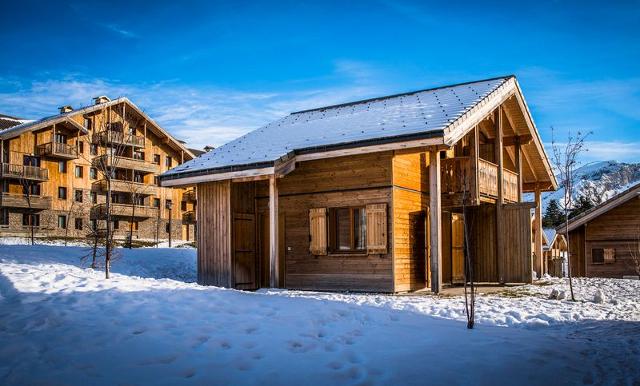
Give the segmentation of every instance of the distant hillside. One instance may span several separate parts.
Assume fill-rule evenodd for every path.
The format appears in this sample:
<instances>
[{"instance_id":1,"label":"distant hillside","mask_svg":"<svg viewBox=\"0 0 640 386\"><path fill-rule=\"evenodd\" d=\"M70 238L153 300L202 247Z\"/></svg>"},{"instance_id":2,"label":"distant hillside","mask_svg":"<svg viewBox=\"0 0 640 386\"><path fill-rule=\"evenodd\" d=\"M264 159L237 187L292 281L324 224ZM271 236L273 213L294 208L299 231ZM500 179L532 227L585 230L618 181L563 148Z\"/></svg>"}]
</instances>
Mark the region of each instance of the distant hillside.
<instances>
[{"instance_id":1,"label":"distant hillside","mask_svg":"<svg viewBox=\"0 0 640 386\"><path fill-rule=\"evenodd\" d=\"M631 186L640 183L640 163L624 163L616 161L604 161L586 165L576 170L576 183L573 198L575 199L581 196L586 196L596 205L627 189ZM563 206L564 194L564 188L560 186L557 191L543 195L543 211L550 200L555 199Z\"/></svg>"}]
</instances>

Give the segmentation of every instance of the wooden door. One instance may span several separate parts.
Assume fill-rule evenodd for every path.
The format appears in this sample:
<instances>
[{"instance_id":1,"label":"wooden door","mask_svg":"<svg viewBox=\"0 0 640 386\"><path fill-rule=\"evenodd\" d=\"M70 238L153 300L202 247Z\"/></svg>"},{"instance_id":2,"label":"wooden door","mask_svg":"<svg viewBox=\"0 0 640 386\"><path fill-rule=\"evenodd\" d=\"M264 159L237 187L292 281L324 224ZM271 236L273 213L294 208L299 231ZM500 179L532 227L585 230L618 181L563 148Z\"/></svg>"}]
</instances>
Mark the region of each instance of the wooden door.
<instances>
[{"instance_id":1,"label":"wooden door","mask_svg":"<svg viewBox=\"0 0 640 386\"><path fill-rule=\"evenodd\" d=\"M451 247L452 263L452 281L455 283L464 283L464 219L461 213L452 213L451 218L451 241L452 249Z\"/></svg>"},{"instance_id":2,"label":"wooden door","mask_svg":"<svg viewBox=\"0 0 640 386\"><path fill-rule=\"evenodd\" d=\"M259 248L259 273L260 287L265 288L270 288L270 282L270 221L268 212L260 212L258 222ZM279 280L278 287L285 288L286 283L285 272L285 261L286 257L285 244L285 234L286 230L285 223L285 217L281 214L278 219L278 234L279 268Z\"/></svg>"},{"instance_id":3,"label":"wooden door","mask_svg":"<svg viewBox=\"0 0 640 386\"><path fill-rule=\"evenodd\" d=\"M532 207L530 203L514 203L504 205L503 214L503 220L505 233L504 238L503 255L505 258L505 270L504 277L506 283L528 283L532 281L532 270L531 223L530 212Z\"/></svg>"},{"instance_id":4,"label":"wooden door","mask_svg":"<svg viewBox=\"0 0 640 386\"><path fill-rule=\"evenodd\" d=\"M249 214L234 213L233 222L233 247L235 287L239 289L257 289L256 264L255 219L255 215Z\"/></svg>"}]
</instances>

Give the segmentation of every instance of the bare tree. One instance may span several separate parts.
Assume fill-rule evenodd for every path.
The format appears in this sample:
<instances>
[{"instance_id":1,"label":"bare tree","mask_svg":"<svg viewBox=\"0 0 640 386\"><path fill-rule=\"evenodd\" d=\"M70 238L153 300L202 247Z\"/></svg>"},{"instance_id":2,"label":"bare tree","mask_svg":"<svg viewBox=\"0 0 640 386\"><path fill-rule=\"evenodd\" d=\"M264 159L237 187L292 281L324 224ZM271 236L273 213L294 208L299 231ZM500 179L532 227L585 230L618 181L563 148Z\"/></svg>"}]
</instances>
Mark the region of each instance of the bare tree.
<instances>
[{"instance_id":1,"label":"bare tree","mask_svg":"<svg viewBox=\"0 0 640 386\"><path fill-rule=\"evenodd\" d=\"M468 196L468 186L466 172L463 168L462 177L462 209L464 229L464 246L463 250L465 262L464 267L464 283L465 305L465 309L467 317L467 329L473 329L475 321L475 286L473 272L473 255L470 246L469 236L472 229L472 224L470 224L470 216L468 216L468 208L467 204Z\"/></svg>"},{"instance_id":2,"label":"bare tree","mask_svg":"<svg viewBox=\"0 0 640 386\"><path fill-rule=\"evenodd\" d=\"M569 240L568 226L574 191L574 182L575 177L574 173L579 165L578 160L579 155L586 151L585 144L585 140L591 133L581 133L579 130L575 136L569 131L566 143L558 143L555 138L555 131L552 126L552 145L553 167L561 185L564 189L564 199L563 203L565 236L567 241L568 271L568 275L571 298L572 302L576 300L574 295L572 278L571 259L571 250Z\"/></svg>"},{"instance_id":3,"label":"bare tree","mask_svg":"<svg viewBox=\"0 0 640 386\"><path fill-rule=\"evenodd\" d=\"M24 168L20 182L23 192L23 196L27 204L26 212L27 216L29 229L30 233L30 237L31 245L35 245L35 210L33 207L33 199L34 191L38 186L37 182L31 179L27 176L29 168L32 166L24 166Z\"/></svg>"}]
</instances>

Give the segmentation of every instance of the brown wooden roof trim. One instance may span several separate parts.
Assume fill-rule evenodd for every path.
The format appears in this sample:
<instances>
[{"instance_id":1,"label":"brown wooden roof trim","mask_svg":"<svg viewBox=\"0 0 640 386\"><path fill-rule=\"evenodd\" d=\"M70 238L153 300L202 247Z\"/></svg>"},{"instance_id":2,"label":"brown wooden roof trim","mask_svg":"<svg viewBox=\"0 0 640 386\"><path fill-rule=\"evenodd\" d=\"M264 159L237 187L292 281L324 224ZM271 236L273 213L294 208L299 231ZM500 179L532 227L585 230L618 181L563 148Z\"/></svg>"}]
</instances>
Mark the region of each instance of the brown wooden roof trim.
<instances>
[{"instance_id":1,"label":"brown wooden roof trim","mask_svg":"<svg viewBox=\"0 0 640 386\"><path fill-rule=\"evenodd\" d=\"M84 127L73 120L67 115L62 115L62 116L46 119L41 121L37 121L29 124L25 124L24 127L11 127L0 133L0 139L5 140L17 137L26 132L30 132L41 129L51 126L63 123L68 124L83 132L85 135L88 131Z\"/></svg>"}]
</instances>

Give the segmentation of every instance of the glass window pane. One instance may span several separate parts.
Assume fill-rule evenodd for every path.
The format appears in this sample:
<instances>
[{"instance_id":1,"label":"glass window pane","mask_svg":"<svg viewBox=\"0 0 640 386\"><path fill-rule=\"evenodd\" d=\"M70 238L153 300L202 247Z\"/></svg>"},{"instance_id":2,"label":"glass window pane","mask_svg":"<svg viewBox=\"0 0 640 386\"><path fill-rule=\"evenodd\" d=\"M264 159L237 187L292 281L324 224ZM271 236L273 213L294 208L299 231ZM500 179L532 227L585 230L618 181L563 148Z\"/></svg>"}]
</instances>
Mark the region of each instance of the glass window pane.
<instances>
[{"instance_id":1,"label":"glass window pane","mask_svg":"<svg viewBox=\"0 0 640 386\"><path fill-rule=\"evenodd\" d=\"M366 211L362 208L356 208L353 210L354 222L354 248L357 250L364 250L366 243Z\"/></svg>"},{"instance_id":2,"label":"glass window pane","mask_svg":"<svg viewBox=\"0 0 640 386\"><path fill-rule=\"evenodd\" d=\"M350 210L347 208L341 208L336 210L336 235L337 241L336 245L338 250L351 250L351 237L350 214Z\"/></svg>"}]
</instances>

